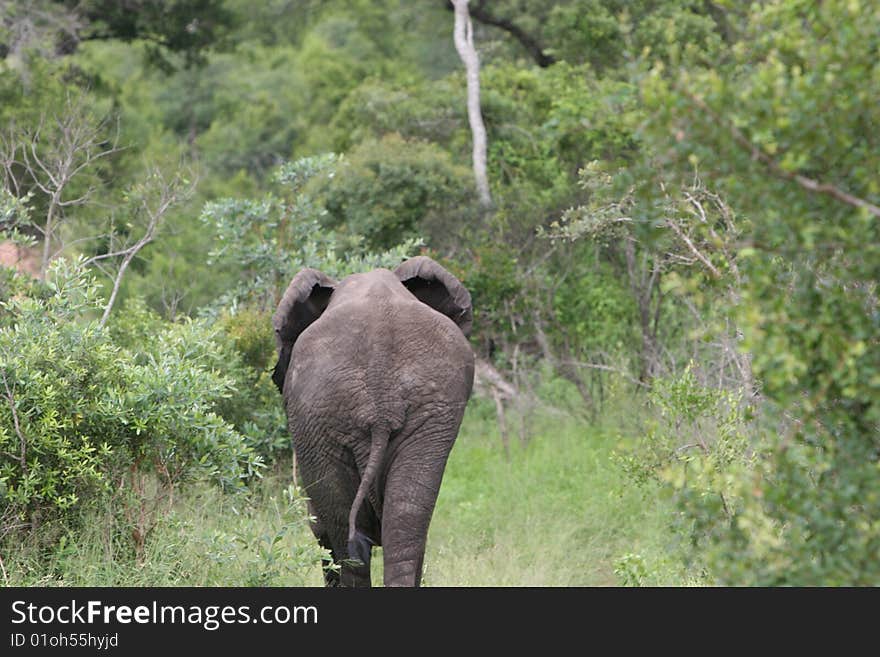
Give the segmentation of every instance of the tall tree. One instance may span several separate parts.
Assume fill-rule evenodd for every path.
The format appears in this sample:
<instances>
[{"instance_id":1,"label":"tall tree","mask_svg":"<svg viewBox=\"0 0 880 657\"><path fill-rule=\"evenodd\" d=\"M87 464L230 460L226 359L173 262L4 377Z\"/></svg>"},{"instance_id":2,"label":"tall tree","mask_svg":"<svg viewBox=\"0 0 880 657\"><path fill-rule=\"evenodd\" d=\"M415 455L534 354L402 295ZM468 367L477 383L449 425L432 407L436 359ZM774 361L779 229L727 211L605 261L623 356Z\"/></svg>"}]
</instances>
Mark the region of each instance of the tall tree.
<instances>
[{"instance_id":1,"label":"tall tree","mask_svg":"<svg viewBox=\"0 0 880 657\"><path fill-rule=\"evenodd\" d=\"M467 108L473 143L473 166L477 190L481 204L488 208L492 203L487 174L487 141L486 130L480 107L480 90L479 57L474 44L473 31L468 8L468 0L452 0L454 7L454 41L456 49L466 69L467 81Z\"/></svg>"}]
</instances>

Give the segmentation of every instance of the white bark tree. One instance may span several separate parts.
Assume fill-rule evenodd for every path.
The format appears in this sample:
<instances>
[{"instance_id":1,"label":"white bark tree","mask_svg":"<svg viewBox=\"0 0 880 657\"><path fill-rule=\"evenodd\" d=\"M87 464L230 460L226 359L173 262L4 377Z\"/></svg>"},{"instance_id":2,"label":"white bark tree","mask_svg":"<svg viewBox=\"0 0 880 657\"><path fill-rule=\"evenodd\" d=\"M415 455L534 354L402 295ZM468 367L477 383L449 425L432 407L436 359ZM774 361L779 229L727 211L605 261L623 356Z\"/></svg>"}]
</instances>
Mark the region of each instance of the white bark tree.
<instances>
[{"instance_id":1,"label":"white bark tree","mask_svg":"<svg viewBox=\"0 0 880 657\"><path fill-rule=\"evenodd\" d=\"M451 0L454 7L454 41L456 49L466 69L467 87L467 108L473 143L473 166L478 196L483 207L490 207L492 203L487 172L487 137L480 106L479 56L474 44L473 29L468 7L469 0Z\"/></svg>"}]
</instances>

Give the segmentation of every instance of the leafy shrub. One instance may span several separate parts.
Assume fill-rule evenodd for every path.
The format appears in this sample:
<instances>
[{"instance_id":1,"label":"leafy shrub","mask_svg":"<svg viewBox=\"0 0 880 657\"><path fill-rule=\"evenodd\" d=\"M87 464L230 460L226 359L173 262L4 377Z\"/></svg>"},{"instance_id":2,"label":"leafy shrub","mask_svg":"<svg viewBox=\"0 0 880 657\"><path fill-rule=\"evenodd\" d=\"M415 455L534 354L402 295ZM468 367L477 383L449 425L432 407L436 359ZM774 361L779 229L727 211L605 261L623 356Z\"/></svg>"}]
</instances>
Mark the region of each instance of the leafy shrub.
<instances>
[{"instance_id":1,"label":"leafy shrub","mask_svg":"<svg viewBox=\"0 0 880 657\"><path fill-rule=\"evenodd\" d=\"M245 365L258 373L270 369L275 353L275 345L270 312L247 307L233 314L227 315L221 318L220 324L227 336L231 339L235 349L240 354Z\"/></svg>"},{"instance_id":2,"label":"leafy shrub","mask_svg":"<svg viewBox=\"0 0 880 657\"><path fill-rule=\"evenodd\" d=\"M364 250L373 251L387 249L406 240L422 235L442 237L442 233L458 223L455 218L467 203L472 188L471 175L467 169L454 164L446 152L431 143L404 139L393 132L378 140L368 139L354 148L337 168L333 176L319 180L319 193L328 212L320 221L325 227L335 229L347 235L363 237Z\"/></svg>"},{"instance_id":3,"label":"leafy shrub","mask_svg":"<svg viewBox=\"0 0 880 657\"><path fill-rule=\"evenodd\" d=\"M614 458L631 480L639 485L660 483L668 494L674 498L678 512L672 523L685 540L681 554L685 560L702 566L707 560L708 543L728 529L743 506L746 493L739 484L756 466L756 456L751 444L746 412L740 393L707 386L699 380L693 364L689 364L680 375L655 379L649 397L650 405L656 412L643 437L628 451L617 452ZM634 571L628 565L624 569L624 579L631 579Z\"/></svg>"},{"instance_id":4,"label":"leafy shrub","mask_svg":"<svg viewBox=\"0 0 880 657\"><path fill-rule=\"evenodd\" d=\"M471 293L474 311L474 341L486 345L493 341L506 339L517 330L516 322L511 320L511 315L518 313L529 299L525 293L523 277L520 273L518 260L515 253L504 244L490 243L474 243L471 247L474 258L454 263L448 263L450 268L461 280Z\"/></svg>"},{"instance_id":5,"label":"leafy shrub","mask_svg":"<svg viewBox=\"0 0 880 657\"><path fill-rule=\"evenodd\" d=\"M469 139L465 109L458 99L464 95L463 79L450 77L430 83L420 82L394 85L386 79L369 78L350 92L340 106L331 124L334 134L334 149L344 153L356 144L370 138L378 139L387 134L397 133L405 140L427 140L436 144L454 143L464 148Z\"/></svg>"},{"instance_id":6,"label":"leafy shrub","mask_svg":"<svg viewBox=\"0 0 880 657\"><path fill-rule=\"evenodd\" d=\"M559 286L553 299L553 310L558 323L558 331L569 340L575 352L615 354L626 352L632 353L638 337L634 330L637 325L637 309L631 293L623 281L606 264L599 262L592 264L586 258L577 262L564 285Z\"/></svg>"},{"instance_id":7,"label":"leafy shrub","mask_svg":"<svg viewBox=\"0 0 880 657\"><path fill-rule=\"evenodd\" d=\"M722 43L714 16L716 12L696 0L682 0L659 2L651 0L638 2L615 0L575 0L571 2L549 3L549 11L543 27L551 42L561 44L555 55L571 63L587 61L598 70L606 70L619 66L636 52L664 61L679 61L685 53L693 60L700 61L700 57L709 57L717 51Z\"/></svg>"},{"instance_id":8,"label":"leafy shrub","mask_svg":"<svg viewBox=\"0 0 880 657\"><path fill-rule=\"evenodd\" d=\"M880 580L880 476L880 433L880 323L876 282L880 277L880 225L877 215L879 151L865 136L880 119L880 105L867 101L863 80L876 80L880 66L874 53L880 45L880 6L836 0L819 3L772 2L750 4L740 23L743 40L733 48L731 60L711 69L667 70L657 66L643 82L643 95L650 119L642 135L660 156L659 167L691 177L694 164L738 212L752 219L746 243L738 245L744 287L737 320L764 396L768 427L761 429L764 459L759 469L739 482L746 505L716 542L713 560L719 578L730 583L777 585L877 584Z\"/></svg>"},{"instance_id":9,"label":"leafy shrub","mask_svg":"<svg viewBox=\"0 0 880 657\"><path fill-rule=\"evenodd\" d=\"M222 333L222 337L227 346L227 360L221 367L238 382L236 392L220 406L219 412L245 436L250 446L269 464L291 453L292 446L282 402L277 389L271 379L271 372L276 355L270 311L257 309L251 306L244 306L235 312L223 314L215 325Z\"/></svg>"},{"instance_id":10,"label":"leafy shrub","mask_svg":"<svg viewBox=\"0 0 880 657\"><path fill-rule=\"evenodd\" d=\"M3 386L0 407L0 497L4 501L3 533L14 528L36 528L44 519L64 519L67 512L109 491L135 491L134 503L155 510L158 500L168 496L177 484L194 477L207 477L228 489L239 489L263 464L243 436L218 414L218 407L235 391L235 380L221 374L219 364L225 359L213 331L200 321L165 325L144 311L119 314L123 323L111 332L92 320L100 306L95 282L76 265L57 259L44 282L16 283L23 291L3 299L4 316L0 324L0 382ZM141 548L150 524L132 529L137 546ZM148 490L148 477L158 482L158 488Z\"/></svg>"},{"instance_id":11,"label":"leafy shrub","mask_svg":"<svg viewBox=\"0 0 880 657\"><path fill-rule=\"evenodd\" d=\"M394 267L407 257L414 255L421 241L414 236L380 251L361 248L362 238L342 235L321 225L329 213L314 192L318 182L335 179L340 157L331 153L284 163L275 170L274 179L279 192L259 199L224 198L206 204L199 219L216 237L210 256L215 267L237 271L238 282L202 311L204 315L216 318L225 312L234 315L243 307L250 306L260 312L272 312L293 275L303 267L317 268L336 278L371 267Z\"/></svg>"},{"instance_id":12,"label":"leafy shrub","mask_svg":"<svg viewBox=\"0 0 880 657\"><path fill-rule=\"evenodd\" d=\"M447 153L432 143L406 139L392 132L378 140L368 139L349 152L333 176L322 181L319 192L328 211L320 223L349 237L363 238L363 249L369 251L387 249L408 239L427 234L442 237L443 231L454 225L467 207L472 186L472 176L466 168L455 165Z\"/></svg>"},{"instance_id":13,"label":"leafy shrub","mask_svg":"<svg viewBox=\"0 0 880 657\"><path fill-rule=\"evenodd\" d=\"M2 397L0 408L0 497L5 505L4 530L23 522L37 523L41 512L62 512L107 484L104 469L113 454L112 445L93 431L94 426L120 410L115 401L121 396L124 384L120 355L112 345L105 341L96 325L77 326L73 321L80 310L95 299L95 288L83 278L49 279L46 284L29 281L13 273L7 292L16 292L3 299L2 327L0 331L0 378ZM101 399L93 393L98 390L117 392L117 399Z\"/></svg>"},{"instance_id":14,"label":"leafy shrub","mask_svg":"<svg viewBox=\"0 0 880 657\"><path fill-rule=\"evenodd\" d=\"M30 204L32 193L20 198L11 193L4 185L0 183L0 240L8 240L13 244L19 246L33 246L34 240L26 231L33 225L30 219Z\"/></svg>"}]
</instances>

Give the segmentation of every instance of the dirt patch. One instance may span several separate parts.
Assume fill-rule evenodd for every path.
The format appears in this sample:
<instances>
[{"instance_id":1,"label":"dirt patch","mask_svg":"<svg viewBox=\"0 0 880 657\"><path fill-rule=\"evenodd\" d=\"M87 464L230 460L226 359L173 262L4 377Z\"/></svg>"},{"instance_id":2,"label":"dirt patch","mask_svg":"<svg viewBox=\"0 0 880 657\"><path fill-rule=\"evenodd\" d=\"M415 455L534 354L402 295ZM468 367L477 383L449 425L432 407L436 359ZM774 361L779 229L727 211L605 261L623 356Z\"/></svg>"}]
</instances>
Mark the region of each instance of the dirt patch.
<instances>
[{"instance_id":1,"label":"dirt patch","mask_svg":"<svg viewBox=\"0 0 880 657\"><path fill-rule=\"evenodd\" d=\"M40 257L36 249L19 247L9 240L0 242L0 265L17 269L20 272L28 274L36 278L40 278Z\"/></svg>"}]
</instances>

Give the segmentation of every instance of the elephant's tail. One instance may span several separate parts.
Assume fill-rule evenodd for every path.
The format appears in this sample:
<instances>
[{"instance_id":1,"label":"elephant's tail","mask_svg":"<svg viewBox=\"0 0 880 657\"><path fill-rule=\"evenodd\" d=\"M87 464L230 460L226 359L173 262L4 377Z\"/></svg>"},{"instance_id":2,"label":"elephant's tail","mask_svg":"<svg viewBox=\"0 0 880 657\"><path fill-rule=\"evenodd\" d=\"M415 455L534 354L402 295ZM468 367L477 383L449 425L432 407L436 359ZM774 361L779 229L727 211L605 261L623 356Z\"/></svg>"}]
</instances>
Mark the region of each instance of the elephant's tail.
<instances>
[{"instance_id":1,"label":"elephant's tail","mask_svg":"<svg viewBox=\"0 0 880 657\"><path fill-rule=\"evenodd\" d=\"M371 430L371 445L368 460L352 505L349 515L349 523L348 546L349 558L356 559L368 565L372 541L363 534L357 530L356 523L357 516L364 499L374 484L379 470L383 462L390 435L390 431L387 427L374 425Z\"/></svg>"}]
</instances>

